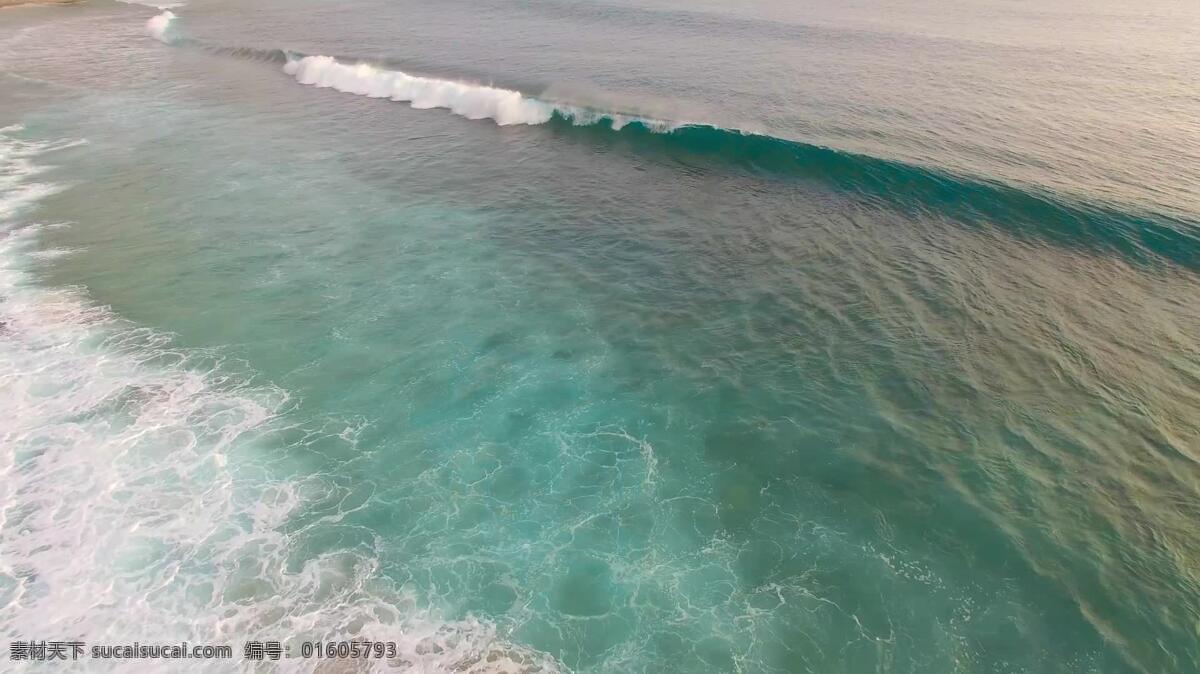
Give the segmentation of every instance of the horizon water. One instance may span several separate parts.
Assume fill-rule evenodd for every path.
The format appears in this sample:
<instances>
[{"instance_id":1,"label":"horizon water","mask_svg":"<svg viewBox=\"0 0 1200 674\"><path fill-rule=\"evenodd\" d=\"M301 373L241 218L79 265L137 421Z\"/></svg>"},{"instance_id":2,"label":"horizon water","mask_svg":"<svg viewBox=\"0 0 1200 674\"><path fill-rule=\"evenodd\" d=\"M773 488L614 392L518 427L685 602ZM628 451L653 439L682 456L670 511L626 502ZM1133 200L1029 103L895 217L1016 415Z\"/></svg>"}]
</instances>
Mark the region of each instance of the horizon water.
<instances>
[{"instance_id":1,"label":"horizon water","mask_svg":"<svg viewBox=\"0 0 1200 674\"><path fill-rule=\"evenodd\" d=\"M236 659L245 640L397 642L395 659L338 665L351 672L1200 672L1200 6L1177 0L1150 3L200 0L158 5L96 1L0 10L0 638L235 645L235 662L188 662L215 672L251 666ZM291 657L280 671L324 671L335 664ZM178 671L176 662L139 660L146 671Z\"/></svg>"}]
</instances>

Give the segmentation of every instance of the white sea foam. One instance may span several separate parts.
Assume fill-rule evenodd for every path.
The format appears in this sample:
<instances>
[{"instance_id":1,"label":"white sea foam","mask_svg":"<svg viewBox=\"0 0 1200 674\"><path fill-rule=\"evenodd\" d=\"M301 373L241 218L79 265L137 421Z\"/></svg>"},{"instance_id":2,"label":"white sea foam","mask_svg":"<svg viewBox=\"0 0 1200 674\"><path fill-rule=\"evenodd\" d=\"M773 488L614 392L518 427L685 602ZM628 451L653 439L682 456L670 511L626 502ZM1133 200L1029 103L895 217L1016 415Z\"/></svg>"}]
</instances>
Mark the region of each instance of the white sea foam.
<instances>
[{"instance_id":1,"label":"white sea foam","mask_svg":"<svg viewBox=\"0 0 1200 674\"><path fill-rule=\"evenodd\" d=\"M384 69L366 63L346 64L328 56L317 55L289 59L282 69L302 84L332 89L349 94L407 102L415 109L443 108L469 119L491 119L499 125L536 125L546 123L556 114L579 125L590 125L607 119L616 130L635 121L655 131L666 131L676 127L674 123L625 114L597 111L560 103L543 101L511 89L410 75L401 71Z\"/></svg>"},{"instance_id":2,"label":"white sea foam","mask_svg":"<svg viewBox=\"0 0 1200 674\"><path fill-rule=\"evenodd\" d=\"M174 13L168 10L164 10L159 14L153 17L146 22L145 30L148 35L166 44L170 44L172 39L169 33L173 22L176 17Z\"/></svg>"},{"instance_id":3,"label":"white sea foam","mask_svg":"<svg viewBox=\"0 0 1200 674\"><path fill-rule=\"evenodd\" d=\"M346 93L408 102L416 109L443 108L470 119L491 119L500 125L523 124L539 124L549 121L554 111L553 106L524 96L519 91L408 75L402 72L382 69L363 63L348 65L327 56L309 56L286 62L284 70L302 84L334 89Z\"/></svg>"},{"instance_id":4,"label":"white sea foam","mask_svg":"<svg viewBox=\"0 0 1200 674\"><path fill-rule=\"evenodd\" d=\"M167 336L129 324L91 301L80 288L48 288L36 285L30 266L48 262L35 256L39 236L51 228L26 221L38 199L65 188L42 179L47 170L34 159L72 144L19 141L20 127L0 128L0 408L5 422L0 425L0 642L26 639L81 640L90 644L179 642L231 644L239 664L243 639L332 639L356 637L398 642L398 658L372 665L418 672L525 672L554 670L549 658L507 644L492 624L474 620L447 621L379 576L377 557L363 550L329 551L304 559L293 543L307 528L287 533L282 526L314 500L338 500L342 488L323 477L273 478L268 465L277 465L289 455L281 437L298 435L287 428L288 394L274 387L247 384L216 354L178 349ZM354 442L344 423L298 434ZM190 660L187 670L230 671L231 662ZM172 661L138 660L138 671L180 671ZM310 671L320 661L297 658L280 664L283 671ZM103 669L115 663L92 660L89 669Z\"/></svg>"}]
</instances>

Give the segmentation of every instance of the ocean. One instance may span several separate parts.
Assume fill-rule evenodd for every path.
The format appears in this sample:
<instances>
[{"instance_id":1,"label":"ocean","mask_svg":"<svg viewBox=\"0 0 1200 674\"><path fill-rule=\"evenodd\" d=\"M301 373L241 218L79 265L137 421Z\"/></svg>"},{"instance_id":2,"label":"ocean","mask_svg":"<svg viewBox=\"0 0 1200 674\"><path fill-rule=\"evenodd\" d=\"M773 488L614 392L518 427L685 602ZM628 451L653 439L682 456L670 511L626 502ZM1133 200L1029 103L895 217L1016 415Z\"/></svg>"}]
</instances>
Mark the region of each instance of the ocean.
<instances>
[{"instance_id":1,"label":"ocean","mask_svg":"<svg viewBox=\"0 0 1200 674\"><path fill-rule=\"evenodd\" d=\"M0 641L231 644L233 660L137 660L135 671L694 672L1200 672L1200 4L1187 0L748 1L684 0L192 0L166 5L90 0L81 4L0 8ZM306 658L305 642L395 642L387 658ZM246 642L284 643L279 662L246 660ZM88 658L79 668L106 671L127 663ZM45 663L8 660L17 672Z\"/></svg>"}]
</instances>

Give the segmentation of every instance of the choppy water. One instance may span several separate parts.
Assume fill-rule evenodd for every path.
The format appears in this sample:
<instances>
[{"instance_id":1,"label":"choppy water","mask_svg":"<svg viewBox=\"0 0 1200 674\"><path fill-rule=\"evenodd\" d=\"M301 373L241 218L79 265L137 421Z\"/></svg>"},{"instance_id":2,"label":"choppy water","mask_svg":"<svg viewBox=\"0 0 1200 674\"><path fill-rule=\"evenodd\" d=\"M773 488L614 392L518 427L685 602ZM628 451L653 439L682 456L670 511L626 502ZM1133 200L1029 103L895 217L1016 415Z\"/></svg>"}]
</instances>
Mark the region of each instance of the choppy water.
<instances>
[{"instance_id":1,"label":"choppy water","mask_svg":"<svg viewBox=\"0 0 1200 674\"><path fill-rule=\"evenodd\" d=\"M930 3L627 2L195 1L169 10L97 0L76 6L0 10L0 638L221 642L369 637L400 642L400 657L377 668L432 672L1194 672L1200 670L1200 103L1196 3Z\"/></svg>"}]
</instances>

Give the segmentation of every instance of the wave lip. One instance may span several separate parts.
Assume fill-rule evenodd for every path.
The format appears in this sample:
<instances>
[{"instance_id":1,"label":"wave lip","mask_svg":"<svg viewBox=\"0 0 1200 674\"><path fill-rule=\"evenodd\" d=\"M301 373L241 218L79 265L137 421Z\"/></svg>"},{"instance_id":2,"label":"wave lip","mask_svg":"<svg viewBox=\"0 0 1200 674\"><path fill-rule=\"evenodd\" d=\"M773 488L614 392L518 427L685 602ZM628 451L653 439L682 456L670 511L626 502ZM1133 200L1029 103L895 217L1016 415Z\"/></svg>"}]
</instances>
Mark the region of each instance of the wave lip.
<instances>
[{"instance_id":1,"label":"wave lip","mask_svg":"<svg viewBox=\"0 0 1200 674\"><path fill-rule=\"evenodd\" d=\"M284 66L284 71L295 78L299 83L363 96L409 102L414 109L444 108L469 119L491 119L501 126L519 124L536 125L549 121L556 110L554 106L525 96L514 90L409 75L403 72L383 69L364 63L350 65L339 62L332 57L316 55L289 60Z\"/></svg>"},{"instance_id":2,"label":"wave lip","mask_svg":"<svg viewBox=\"0 0 1200 674\"><path fill-rule=\"evenodd\" d=\"M171 44L172 38L169 32L176 15L168 9L146 21L145 30L148 35L166 44Z\"/></svg>"},{"instance_id":3,"label":"wave lip","mask_svg":"<svg viewBox=\"0 0 1200 674\"><path fill-rule=\"evenodd\" d=\"M606 121L616 130L634 122L654 131L668 131L677 127L677 123L650 119L628 114L593 110L578 106L541 100L510 89L435 78L410 75L401 71L384 69L367 63L347 64L325 55L301 56L288 56L283 70L302 84L363 96L410 103L413 109L442 108L472 120L491 119L499 125L541 125L558 116L582 127Z\"/></svg>"}]
</instances>

